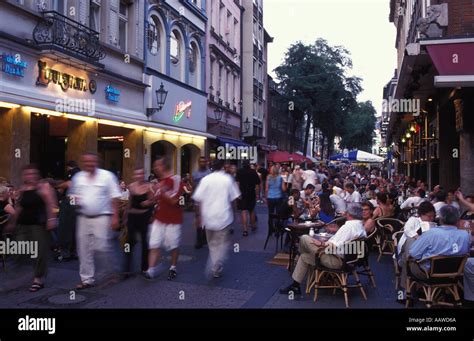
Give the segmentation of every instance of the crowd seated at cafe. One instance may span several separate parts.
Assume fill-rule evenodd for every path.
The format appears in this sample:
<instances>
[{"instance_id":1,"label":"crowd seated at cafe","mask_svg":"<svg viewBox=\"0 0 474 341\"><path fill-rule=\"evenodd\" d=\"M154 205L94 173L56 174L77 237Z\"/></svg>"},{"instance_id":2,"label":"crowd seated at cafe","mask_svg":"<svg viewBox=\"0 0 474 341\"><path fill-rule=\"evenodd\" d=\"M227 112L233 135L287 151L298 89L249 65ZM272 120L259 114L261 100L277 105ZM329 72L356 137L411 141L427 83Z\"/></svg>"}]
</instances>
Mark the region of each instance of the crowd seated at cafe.
<instances>
[{"instance_id":1,"label":"crowd seated at cafe","mask_svg":"<svg viewBox=\"0 0 474 341\"><path fill-rule=\"evenodd\" d=\"M408 266L413 277L420 279L426 279L430 269L430 262L419 262L435 256L459 256L469 254L470 244L470 235L464 230L458 229L457 225L459 220L459 212L456 207L449 205L445 205L439 209L439 217L440 225L431 228L427 231L422 233L408 248L408 238L404 246L407 250L408 254L408 261L400 264L402 267L402 273L407 271ZM417 262L410 262L410 258L416 261ZM428 213L432 216L432 211Z\"/></svg>"},{"instance_id":2,"label":"crowd seated at cafe","mask_svg":"<svg viewBox=\"0 0 474 341\"><path fill-rule=\"evenodd\" d=\"M328 241L324 242L307 235L302 236L300 240L299 247L300 255L292 275L293 283L287 287L280 290L280 294L288 294L292 292L296 295L301 295L301 290L300 285L303 281L311 267L315 265L315 258L318 254L320 261L323 266L332 269L338 269L342 267L343 263L343 254L324 252L327 247L338 252L342 251L341 246L346 242L352 241L361 238L365 238L366 234L364 226L362 222L362 209L360 203L348 203L346 215L347 221Z\"/></svg>"}]
</instances>

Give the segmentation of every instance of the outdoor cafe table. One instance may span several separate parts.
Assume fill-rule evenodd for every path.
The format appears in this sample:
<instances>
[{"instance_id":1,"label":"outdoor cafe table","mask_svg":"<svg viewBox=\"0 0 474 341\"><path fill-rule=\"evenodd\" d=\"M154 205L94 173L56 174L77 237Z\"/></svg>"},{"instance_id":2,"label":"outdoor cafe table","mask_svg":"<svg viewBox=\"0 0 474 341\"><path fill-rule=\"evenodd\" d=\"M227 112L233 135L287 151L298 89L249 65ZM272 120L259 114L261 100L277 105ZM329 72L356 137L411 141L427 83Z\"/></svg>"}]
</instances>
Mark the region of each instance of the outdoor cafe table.
<instances>
[{"instance_id":1,"label":"outdoor cafe table","mask_svg":"<svg viewBox=\"0 0 474 341\"><path fill-rule=\"evenodd\" d=\"M311 228L315 228L315 232L326 225L323 221L317 220L318 221L300 223L296 222L291 223L286 226L289 231L291 242L290 247L288 269L291 272L294 266L295 260L298 250L296 244L299 239L299 237L303 235L308 234Z\"/></svg>"}]
</instances>

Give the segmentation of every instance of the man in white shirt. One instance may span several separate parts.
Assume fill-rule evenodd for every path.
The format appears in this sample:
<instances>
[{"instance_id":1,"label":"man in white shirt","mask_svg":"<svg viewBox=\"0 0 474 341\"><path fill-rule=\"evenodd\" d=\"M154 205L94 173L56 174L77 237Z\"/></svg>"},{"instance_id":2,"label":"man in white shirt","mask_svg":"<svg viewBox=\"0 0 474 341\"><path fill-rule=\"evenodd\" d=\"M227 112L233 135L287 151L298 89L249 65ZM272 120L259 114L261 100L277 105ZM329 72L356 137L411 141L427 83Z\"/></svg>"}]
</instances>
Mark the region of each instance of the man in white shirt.
<instances>
[{"instance_id":1,"label":"man in white shirt","mask_svg":"<svg viewBox=\"0 0 474 341\"><path fill-rule=\"evenodd\" d=\"M440 216L440 212L441 208L447 205L446 201L447 197L447 193L443 190L439 190L436 194L436 203L433 204L434 207L436 211L436 218L439 218Z\"/></svg>"},{"instance_id":2,"label":"man in white shirt","mask_svg":"<svg viewBox=\"0 0 474 341\"><path fill-rule=\"evenodd\" d=\"M420 204L421 203L426 200L425 197L426 194L424 190L422 189L418 189L415 194L415 196L407 198L401 205L400 208L402 209L414 207L418 207Z\"/></svg>"},{"instance_id":3,"label":"man in white shirt","mask_svg":"<svg viewBox=\"0 0 474 341\"><path fill-rule=\"evenodd\" d=\"M82 155L82 170L73 177L70 192L73 202L72 204L78 206L78 211L76 235L79 260L79 270L81 279L81 283L76 286L76 289L84 289L93 285L95 281L95 276L94 255L97 255L112 268L105 270L115 272L115 267L111 264L113 249L112 244L113 234L113 230L119 228L119 218L118 205L121 194L120 188L117 179L111 172L98 168L99 160L97 154L91 153L86 153Z\"/></svg>"},{"instance_id":4,"label":"man in white shirt","mask_svg":"<svg viewBox=\"0 0 474 341\"><path fill-rule=\"evenodd\" d=\"M300 237L300 256L292 275L293 283L287 287L280 290L280 294L288 294L291 292L296 295L301 295L300 285L303 281L310 267L315 265L315 260L316 254L319 254L321 264L326 267L333 269L338 269L342 267L343 247L344 243L361 238L365 238L367 235L362 220L362 209L360 204L356 203L352 203L347 206L346 222L327 242L323 242L307 235ZM327 248L330 250L336 250L336 254L329 252L320 252Z\"/></svg>"},{"instance_id":5,"label":"man in white shirt","mask_svg":"<svg viewBox=\"0 0 474 341\"><path fill-rule=\"evenodd\" d=\"M302 188L306 188L308 184L312 184L314 187L316 184L316 180L317 176L314 170L310 169L305 170L303 173L302 177L304 181Z\"/></svg>"},{"instance_id":6,"label":"man in white shirt","mask_svg":"<svg viewBox=\"0 0 474 341\"><path fill-rule=\"evenodd\" d=\"M336 213L341 215L342 214L347 210L347 205L346 203L339 195L335 194L331 194L329 198L332 204L335 209Z\"/></svg>"},{"instance_id":7,"label":"man in white shirt","mask_svg":"<svg viewBox=\"0 0 474 341\"><path fill-rule=\"evenodd\" d=\"M222 273L224 264L230 244L230 227L234 219L233 212L233 203L241 194L239 188L233 178L223 170L224 162L218 159L214 164L213 168L214 172L208 175L201 180L192 197L196 201L200 203L202 223L205 229L209 250L209 256L206 269L206 273L212 273L214 278L220 278Z\"/></svg>"},{"instance_id":8,"label":"man in white shirt","mask_svg":"<svg viewBox=\"0 0 474 341\"><path fill-rule=\"evenodd\" d=\"M361 196L359 192L355 190L355 187L353 183L348 183L344 186L346 194L344 200L345 200L347 204L352 203L360 203L361 199Z\"/></svg>"}]
</instances>

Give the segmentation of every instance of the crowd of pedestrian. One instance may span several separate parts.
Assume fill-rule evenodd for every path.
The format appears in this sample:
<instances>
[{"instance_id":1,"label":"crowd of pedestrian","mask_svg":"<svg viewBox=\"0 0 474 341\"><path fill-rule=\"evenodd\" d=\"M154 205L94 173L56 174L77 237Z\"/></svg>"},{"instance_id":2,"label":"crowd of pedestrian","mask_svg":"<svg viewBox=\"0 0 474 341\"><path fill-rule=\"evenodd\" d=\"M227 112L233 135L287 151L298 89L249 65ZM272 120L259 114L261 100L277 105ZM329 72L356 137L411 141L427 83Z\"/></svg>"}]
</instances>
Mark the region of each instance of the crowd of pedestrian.
<instances>
[{"instance_id":1,"label":"crowd of pedestrian","mask_svg":"<svg viewBox=\"0 0 474 341\"><path fill-rule=\"evenodd\" d=\"M299 242L299 258L292 276L293 283L280 291L299 293L301 283L317 255L321 255L321 263L330 268L342 267L340 255L328 255L321 251L358 238L366 238L376 230L375 221L385 218L396 218L405 222L403 235L398 244L396 256L402 270L402 285L406 277L408 257L419 259L434 255L448 255L468 253L471 241L469 235L457 228L459 220L471 221L474 217L474 196L465 196L458 190L447 190L438 185L430 191L424 182L405 175L393 174L390 178L378 168L371 169L344 164L333 166L310 164L252 164L243 160L241 167L217 159L211 166L205 157L200 157L197 171L181 176L174 174L171 159L159 156L153 163L151 176L147 179L143 167L137 167L133 174L133 181L128 184L107 170L101 169L98 154L85 153L78 164L73 161L68 162L64 180L60 182L40 178L39 170L33 165L22 168L22 186L15 188L0 178L0 221L1 233L17 240L30 240L38 243L39 253L34 262L34 272L30 291L35 292L43 288L51 249L57 261L79 259L79 280L76 289L84 289L96 285L97 279L96 264L110 275L125 278L133 274L133 257L138 247L140 251L140 272L149 281L157 277L163 264L163 251L169 252L171 256L167 278L172 281L177 277L182 233L185 209L194 210L195 248L199 249L207 245L209 252L206 274L215 278L221 277L230 247L230 237L236 229L246 238L257 229L258 223L256 211L257 204L267 205L269 222L275 215L285 222L315 220L328 224L340 217L345 217L345 222L327 242L316 241L309 236L303 236ZM473 300L474 280L472 276L474 263L471 257L466 264L465 286L466 296ZM124 254L125 264L119 265L113 251L120 231L125 229L125 237L120 246ZM449 251L446 243L454 241L459 245L459 249ZM241 227L235 220L240 215Z\"/></svg>"}]
</instances>

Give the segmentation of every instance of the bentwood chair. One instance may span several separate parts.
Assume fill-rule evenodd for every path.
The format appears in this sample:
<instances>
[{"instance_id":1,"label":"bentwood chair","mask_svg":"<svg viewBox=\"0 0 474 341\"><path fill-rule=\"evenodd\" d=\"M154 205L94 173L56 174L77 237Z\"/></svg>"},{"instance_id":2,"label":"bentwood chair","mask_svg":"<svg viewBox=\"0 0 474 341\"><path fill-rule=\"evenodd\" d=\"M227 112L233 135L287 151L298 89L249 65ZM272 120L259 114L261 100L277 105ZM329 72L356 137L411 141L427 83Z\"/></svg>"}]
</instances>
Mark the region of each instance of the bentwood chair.
<instances>
[{"instance_id":1,"label":"bentwood chair","mask_svg":"<svg viewBox=\"0 0 474 341\"><path fill-rule=\"evenodd\" d=\"M393 260L395 272L395 290L398 290L400 286L401 274L401 268L398 263L399 257L397 250L397 246L402 235L403 235L404 231L397 231L399 232L395 232L392 236L392 238L394 245L394 249Z\"/></svg>"},{"instance_id":2,"label":"bentwood chair","mask_svg":"<svg viewBox=\"0 0 474 341\"><path fill-rule=\"evenodd\" d=\"M283 246L283 238L285 230L284 231L283 220L278 213L277 214L271 213L273 214L269 214L268 221L268 230L267 235L264 246L264 251L271 236L274 235L276 239L276 252L278 252L278 247L279 243L282 250Z\"/></svg>"},{"instance_id":3,"label":"bentwood chair","mask_svg":"<svg viewBox=\"0 0 474 341\"><path fill-rule=\"evenodd\" d=\"M6 240L5 239L3 232L4 227L6 226L10 216L8 214L4 214L6 215L0 216L0 240L2 241ZM3 269L6 273L6 253L3 253L2 256L2 263Z\"/></svg>"},{"instance_id":4,"label":"bentwood chair","mask_svg":"<svg viewBox=\"0 0 474 341\"><path fill-rule=\"evenodd\" d=\"M401 231L405 223L400 220L393 218L388 218L382 217L384 218L379 218L375 219L376 224L380 234L380 242L381 244L379 248L379 255L376 261L380 261L381 256L384 254L392 255L395 251L394 240L393 242L392 235L396 232Z\"/></svg>"},{"instance_id":5,"label":"bentwood chair","mask_svg":"<svg viewBox=\"0 0 474 341\"><path fill-rule=\"evenodd\" d=\"M358 266L362 266L364 257L360 257L360 254L356 252L346 252L342 260L343 264L340 269L334 269L328 268L321 264L319 255L316 255L315 260L314 273L312 282L307 289L308 293L314 286L314 302L317 302L318 292L319 289L333 289L333 295L337 289L342 290L344 296L346 308L349 308L348 288L359 288L360 291L364 299L367 300L366 294L360 280L357 270ZM344 250L356 250L362 248L365 250L367 249L365 238L352 241L346 242L344 246ZM348 278L350 275L354 276L356 283L355 285L348 285Z\"/></svg>"},{"instance_id":6,"label":"bentwood chair","mask_svg":"<svg viewBox=\"0 0 474 341\"><path fill-rule=\"evenodd\" d=\"M462 255L458 256L435 256L418 261L411 258L408 259L407 270L406 297L406 308L412 305L412 293L414 287L422 287L425 297L418 300L423 301L429 309L434 305L461 306L462 304L458 289L463 278L464 267L469 255ZM411 264L416 264L424 274L424 278L419 278L412 273ZM443 297L442 293L451 293L454 299L454 303L446 301ZM420 265L430 262L430 268L428 271Z\"/></svg>"}]
</instances>

